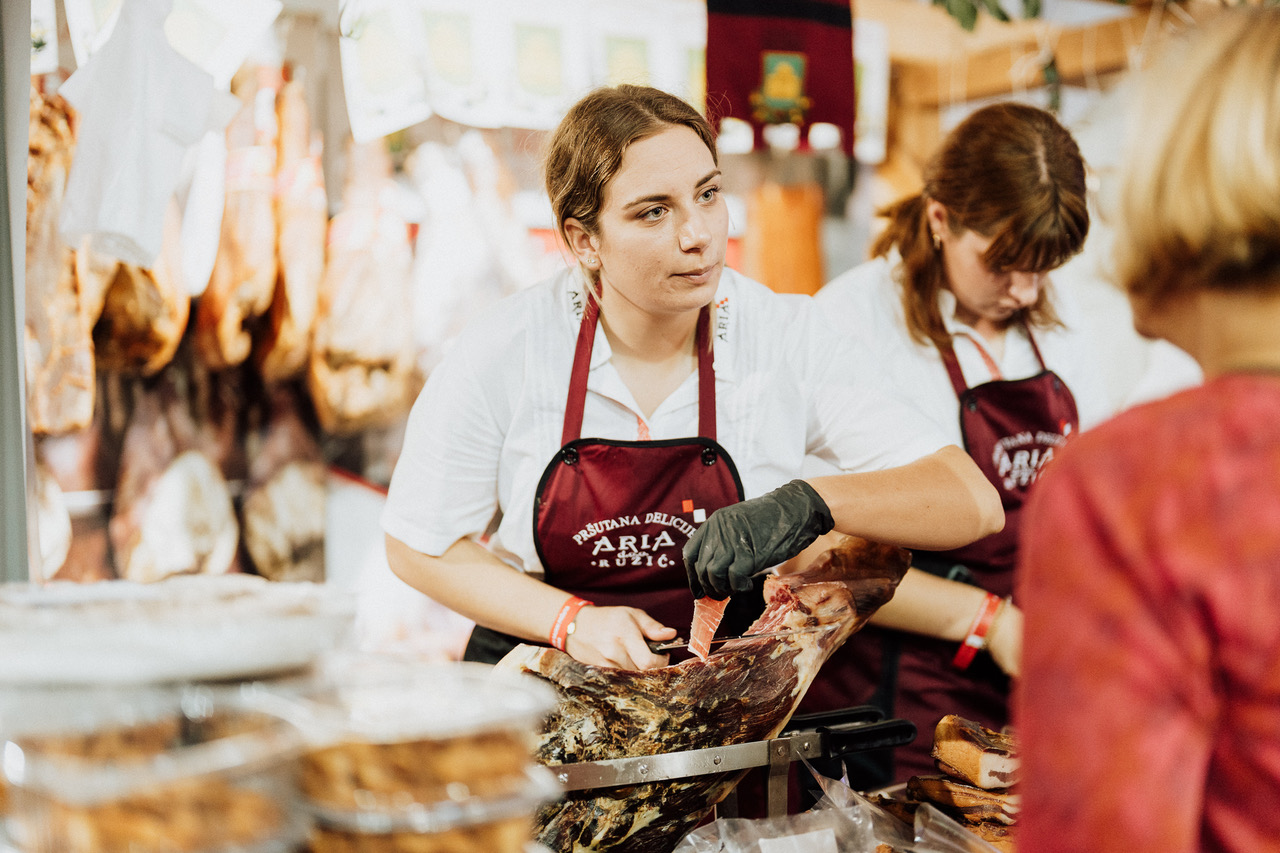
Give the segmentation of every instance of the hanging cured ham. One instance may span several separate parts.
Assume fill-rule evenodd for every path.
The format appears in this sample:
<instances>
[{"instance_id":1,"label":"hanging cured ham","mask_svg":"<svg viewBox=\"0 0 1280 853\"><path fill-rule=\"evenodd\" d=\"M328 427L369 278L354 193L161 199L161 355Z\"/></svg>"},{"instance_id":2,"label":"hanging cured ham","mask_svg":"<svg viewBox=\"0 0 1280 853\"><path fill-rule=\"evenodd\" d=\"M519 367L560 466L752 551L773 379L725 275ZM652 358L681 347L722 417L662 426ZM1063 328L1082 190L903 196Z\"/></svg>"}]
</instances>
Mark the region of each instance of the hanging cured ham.
<instances>
[{"instance_id":1,"label":"hanging cured ham","mask_svg":"<svg viewBox=\"0 0 1280 853\"><path fill-rule=\"evenodd\" d=\"M180 396L170 386L162 386L155 390L139 390L131 420L125 435L109 533L119 577L144 582L184 573L225 573L233 567L239 539L239 527L226 480L210 456L201 449L201 433Z\"/></svg>"},{"instance_id":2,"label":"hanging cured ham","mask_svg":"<svg viewBox=\"0 0 1280 853\"><path fill-rule=\"evenodd\" d=\"M180 275L180 216L176 203L171 202L167 214L161 254L150 270L122 262L116 264L105 294L100 316L93 330L93 340L99 369L146 376L154 375L172 360L182 339L189 317L191 300L182 286ZM77 264L77 270L91 262L87 260Z\"/></svg>"},{"instance_id":3,"label":"hanging cured ham","mask_svg":"<svg viewBox=\"0 0 1280 853\"><path fill-rule=\"evenodd\" d=\"M243 537L246 548L258 573L274 581L324 581L324 538L326 495L326 470L318 443L302 421L292 389L282 385L271 394L269 419L262 432L259 444L250 461L249 486L243 501Z\"/></svg>"},{"instance_id":4,"label":"hanging cured ham","mask_svg":"<svg viewBox=\"0 0 1280 853\"><path fill-rule=\"evenodd\" d=\"M265 326L255 349L255 357L264 380L269 384L294 378L304 373L310 348L322 276L324 272L328 206L321 164L318 139L313 140L303 81L295 79L284 84L277 97L276 106L279 130L276 211L278 257L278 276Z\"/></svg>"},{"instance_id":5,"label":"hanging cured ham","mask_svg":"<svg viewBox=\"0 0 1280 853\"><path fill-rule=\"evenodd\" d=\"M270 72L261 69L240 74L233 82L233 91L244 103L227 128L227 156L224 210L218 248L209 282L197 305L196 344L202 360L214 370L241 364L249 356L252 342L248 325L269 310L277 278L275 203L276 146L277 134L274 107L276 88Z\"/></svg>"},{"instance_id":6,"label":"hanging cured ham","mask_svg":"<svg viewBox=\"0 0 1280 853\"><path fill-rule=\"evenodd\" d=\"M782 731L823 663L891 597L909 565L910 554L902 549L847 537L801 574L768 578L764 587L766 610L745 634L803 631L780 637L727 641L707 657L655 670L633 671L602 668L584 664L555 649L521 645L508 654L497 667L541 677L558 688L559 706L544 722L536 757L550 766L768 740ZM542 807L537 818L538 841L554 850L606 853L667 853L731 791L746 770L662 782L569 792L562 800Z\"/></svg>"},{"instance_id":7,"label":"hanging cured ham","mask_svg":"<svg viewBox=\"0 0 1280 853\"><path fill-rule=\"evenodd\" d=\"M29 426L35 434L60 434L85 427L93 414L95 367L91 335L92 321L77 289L73 251L59 235L58 220L74 149L71 110L60 96L44 96L32 88L30 98L27 197L24 352Z\"/></svg>"},{"instance_id":8,"label":"hanging cured ham","mask_svg":"<svg viewBox=\"0 0 1280 853\"><path fill-rule=\"evenodd\" d=\"M74 266L77 287L82 307L86 315L95 323L101 314L108 289L114 280L120 261L116 258L94 250L91 238L86 237L75 251Z\"/></svg>"},{"instance_id":9,"label":"hanging cured ham","mask_svg":"<svg viewBox=\"0 0 1280 853\"><path fill-rule=\"evenodd\" d=\"M386 193L392 189L390 157L380 141L353 146L349 155L342 210L331 219L328 235L328 259L321 289L318 318L307 381L323 429L334 434L346 434L393 422L407 411L415 391L414 350L410 280L412 254L407 224L386 202Z\"/></svg>"},{"instance_id":10,"label":"hanging cured ham","mask_svg":"<svg viewBox=\"0 0 1280 853\"><path fill-rule=\"evenodd\" d=\"M109 554L107 527L108 520L105 508L94 498L109 495L117 479L116 465L119 455L118 434L108 426L108 412L118 398L118 374L100 374L93 419L87 428L59 435L39 437L35 443L39 475L41 467L51 482L39 484L46 491L39 499L45 503L42 512L52 513L51 522L59 526L64 522L55 503L61 503L70 536L67 554L55 568L51 562L45 564L46 579L86 582L116 578ZM46 539L45 521L42 514L39 532L42 556L51 540Z\"/></svg>"}]
</instances>

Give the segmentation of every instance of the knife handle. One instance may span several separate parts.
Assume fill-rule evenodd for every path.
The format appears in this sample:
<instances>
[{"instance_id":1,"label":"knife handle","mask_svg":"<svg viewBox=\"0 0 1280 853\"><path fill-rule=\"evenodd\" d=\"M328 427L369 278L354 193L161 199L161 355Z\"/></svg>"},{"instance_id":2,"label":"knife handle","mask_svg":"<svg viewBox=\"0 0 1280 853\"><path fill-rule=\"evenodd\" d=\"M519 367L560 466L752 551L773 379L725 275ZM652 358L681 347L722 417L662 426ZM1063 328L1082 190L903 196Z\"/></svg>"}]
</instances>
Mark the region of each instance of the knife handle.
<instances>
[{"instance_id":1,"label":"knife handle","mask_svg":"<svg viewBox=\"0 0 1280 853\"><path fill-rule=\"evenodd\" d=\"M884 711L875 705L866 704L827 711L797 714L791 717L786 726L786 731L795 730L815 729L821 727L832 727L841 724L876 722L885 718Z\"/></svg>"},{"instance_id":2,"label":"knife handle","mask_svg":"<svg viewBox=\"0 0 1280 853\"><path fill-rule=\"evenodd\" d=\"M853 723L820 728L819 731L825 735L825 751L829 757L840 757L849 753L900 746L911 743L916 738L917 728L910 720L893 718L872 723Z\"/></svg>"},{"instance_id":3,"label":"knife handle","mask_svg":"<svg viewBox=\"0 0 1280 853\"><path fill-rule=\"evenodd\" d=\"M688 641L678 637L674 639L663 641L650 640L646 639L646 642L650 650L655 654L661 655L666 654L670 651L687 647Z\"/></svg>"}]
</instances>

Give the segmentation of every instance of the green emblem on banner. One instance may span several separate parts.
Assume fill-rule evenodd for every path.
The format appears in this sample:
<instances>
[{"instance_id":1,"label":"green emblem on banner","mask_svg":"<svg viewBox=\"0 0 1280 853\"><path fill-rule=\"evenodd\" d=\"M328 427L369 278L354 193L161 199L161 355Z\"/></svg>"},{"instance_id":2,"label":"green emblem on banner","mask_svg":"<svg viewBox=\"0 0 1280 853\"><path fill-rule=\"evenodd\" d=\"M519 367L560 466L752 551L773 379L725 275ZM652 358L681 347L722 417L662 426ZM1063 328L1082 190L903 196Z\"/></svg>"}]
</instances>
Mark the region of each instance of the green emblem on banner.
<instances>
[{"instance_id":1,"label":"green emblem on banner","mask_svg":"<svg viewBox=\"0 0 1280 853\"><path fill-rule=\"evenodd\" d=\"M761 87L750 94L753 119L762 124L804 124L810 105L810 99L804 95L807 66L807 58L804 53L784 52L762 52Z\"/></svg>"}]
</instances>

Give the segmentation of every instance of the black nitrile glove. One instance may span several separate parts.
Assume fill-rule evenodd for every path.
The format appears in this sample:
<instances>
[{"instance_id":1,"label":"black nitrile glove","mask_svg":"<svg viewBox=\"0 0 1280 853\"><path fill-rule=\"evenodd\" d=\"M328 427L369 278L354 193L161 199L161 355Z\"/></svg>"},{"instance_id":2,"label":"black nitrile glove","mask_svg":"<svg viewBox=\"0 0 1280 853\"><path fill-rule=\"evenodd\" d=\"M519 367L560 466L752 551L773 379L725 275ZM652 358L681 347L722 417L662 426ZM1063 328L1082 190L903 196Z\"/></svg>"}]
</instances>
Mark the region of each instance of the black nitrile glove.
<instances>
[{"instance_id":1,"label":"black nitrile glove","mask_svg":"<svg viewBox=\"0 0 1280 853\"><path fill-rule=\"evenodd\" d=\"M752 589L752 576L758 572L783 562L802 551L819 536L830 531L834 524L829 508L815 490L805 481L797 479L763 496L716 510L687 542L682 552L691 590L695 598L709 595L719 600L737 592L746 592Z\"/></svg>"}]
</instances>

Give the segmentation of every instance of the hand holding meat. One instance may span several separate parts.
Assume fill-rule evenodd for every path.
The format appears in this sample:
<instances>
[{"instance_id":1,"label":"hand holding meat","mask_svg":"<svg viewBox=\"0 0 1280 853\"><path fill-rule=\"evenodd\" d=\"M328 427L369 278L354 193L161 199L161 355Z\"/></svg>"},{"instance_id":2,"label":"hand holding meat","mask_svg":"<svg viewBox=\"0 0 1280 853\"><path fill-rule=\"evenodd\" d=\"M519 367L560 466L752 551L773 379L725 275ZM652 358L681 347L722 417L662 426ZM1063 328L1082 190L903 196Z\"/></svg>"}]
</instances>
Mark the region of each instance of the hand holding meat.
<instances>
[{"instance_id":1,"label":"hand holding meat","mask_svg":"<svg viewBox=\"0 0 1280 853\"><path fill-rule=\"evenodd\" d=\"M693 535L682 550L690 587L696 598L707 595L723 599L732 593L751 591L752 576L797 554L835 525L826 501L807 483L797 479L760 497L735 504L716 511Z\"/></svg>"},{"instance_id":2,"label":"hand holding meat","mask_svg":"<svg viewBox=\"0 0 1280 853\"><path fill-rule=\"evenodd\" d=\"M588 664L628 670L641 670L666 666L667 656L654 654L648 647L646 640L672 640L676 635L676 629L664 625L641 610L629 607L593 607L583 607L576 619L576 629L567 640L565 650L576 659Z\"/></svg>"}]
</instances>

